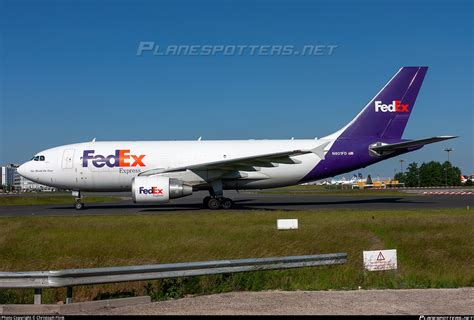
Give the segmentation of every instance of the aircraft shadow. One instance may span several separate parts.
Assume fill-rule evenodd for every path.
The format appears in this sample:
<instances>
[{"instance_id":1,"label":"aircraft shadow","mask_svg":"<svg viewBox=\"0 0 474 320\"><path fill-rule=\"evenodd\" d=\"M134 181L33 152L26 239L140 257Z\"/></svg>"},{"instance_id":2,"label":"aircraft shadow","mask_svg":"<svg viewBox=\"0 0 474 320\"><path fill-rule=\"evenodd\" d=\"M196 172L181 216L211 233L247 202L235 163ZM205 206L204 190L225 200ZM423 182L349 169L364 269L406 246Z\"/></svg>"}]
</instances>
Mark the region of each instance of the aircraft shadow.
<instances>
[{"instance_id":1,"label":"aircraft shadow","mask_svg":"<svg viewBox=\"0 0 474 320\"><path fill-rule=\"evenodd\" d=\"M372 208L377 208L377 205L410 204L416 205L419 204L431 204L434 202L428 201L418 201L408 200L402 197L392 197L388 198L381 198L359 199L335 201L306 201L302 202L282 201L277 202L267 201L261 201L254 199L238 199L234 201L234 206L231 210L250 210L261 209L266 210L297 209L301 207L311 207L318 208L326 206L334 206L338 208L342 207L353 208L358 208L359 205L361 209ZM104 204L86 204L85 208L81 212L87 213L87 211L98 210L102 210L106 211L113 210L118 210L137 209L141 212L163 212L186 211L199 211L208 212L209 210L203 207L202 202L192 203L173 203L156 205L150 204L145 205L141 204L125 203ZM49 209L58 210L63 210L67 209L76 210L71 206L51 207Z\"/></svg>"},{"instance_id":2,"label":"aircraft shadow","mask_svg":"<svg viewBox=\"0 0 474 320\"><path fill-rule=\"evenodd\" d=\"M230 210L253 210L257 209L270 210L293 209L298 209L301 207L314 207L312 209L328 206L355 208L361 205L361 209L372 208L377 208L377 205L381 205L385 204L389 205L406 204L428 204L433 203L428 201L410 201L403 198L378 198L376 199L346 200L344 201L318 201L296 202L289 201L271 202L267 202L255 201L254 199L236 200L232 209ZM143 208L142 212L158 212L182 210L186 207L186 210L203 210L202 204L198 203L199 204L178 204ZM376 205L368 207L364 205Z\"/></svg>"}]
</instances>

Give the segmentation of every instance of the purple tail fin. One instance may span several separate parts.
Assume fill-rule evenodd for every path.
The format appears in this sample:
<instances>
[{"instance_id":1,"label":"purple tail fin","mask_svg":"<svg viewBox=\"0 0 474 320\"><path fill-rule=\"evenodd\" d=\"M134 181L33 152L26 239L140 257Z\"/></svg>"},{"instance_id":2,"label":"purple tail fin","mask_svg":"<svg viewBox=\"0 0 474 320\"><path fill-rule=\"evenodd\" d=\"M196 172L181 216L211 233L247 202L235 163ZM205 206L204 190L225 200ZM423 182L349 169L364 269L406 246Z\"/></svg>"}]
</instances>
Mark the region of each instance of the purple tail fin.
<instances>
[{"instance_id":1,"label":"purple tail fin","mask_svg":"<svg viewBox=\"0 0 474 320\"><path fill-rule=\"evenodd\" d=\"M412 111L419 91L428 68L429 67L402 67L383 88L349 124L344 128L340 137L376 137L392 139L400 139L402 135L410 115Z\"/></svg>"}]
</instances>

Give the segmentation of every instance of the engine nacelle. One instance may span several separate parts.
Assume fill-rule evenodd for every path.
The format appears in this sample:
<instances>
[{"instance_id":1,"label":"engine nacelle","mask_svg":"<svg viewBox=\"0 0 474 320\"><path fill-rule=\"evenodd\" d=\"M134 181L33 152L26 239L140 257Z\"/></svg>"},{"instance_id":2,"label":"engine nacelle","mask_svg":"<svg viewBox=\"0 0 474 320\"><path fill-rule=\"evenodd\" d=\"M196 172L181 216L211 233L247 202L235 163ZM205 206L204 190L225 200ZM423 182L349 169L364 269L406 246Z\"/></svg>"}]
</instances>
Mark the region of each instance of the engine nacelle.
<instances>
[{"instance_id":1,"label":"engine nacelle","mask_svg":"<svg viewBox=\"0 0 474 320\"><path fill-rule=\"evenodd\" d=\"M178 198L191 195L193 190L191 186L184 184L183 181L161 176L138 176L133 179L132 184L132 198L135 203L142 202L167 202L171 199Z\"/></svg>"}]
</instances>

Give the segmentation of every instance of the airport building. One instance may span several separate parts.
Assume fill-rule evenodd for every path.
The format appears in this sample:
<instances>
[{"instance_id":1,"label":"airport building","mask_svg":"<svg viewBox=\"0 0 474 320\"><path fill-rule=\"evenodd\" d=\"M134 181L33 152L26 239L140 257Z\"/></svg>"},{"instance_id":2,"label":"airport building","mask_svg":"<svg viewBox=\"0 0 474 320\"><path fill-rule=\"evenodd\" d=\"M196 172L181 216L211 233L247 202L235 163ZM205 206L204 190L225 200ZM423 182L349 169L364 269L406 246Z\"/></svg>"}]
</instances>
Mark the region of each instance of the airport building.
<instances>
[{"instance_id":1,"label":"airport building","mask_svg":"<svg viewBox=\"0 0 474 320\"><path fill-rule=\"evenodd\" d=\"M36 183L23 177L17 173L17 169L19 165L15 164L9 164L0 167L0 185L3 190L14 191L55 191L55 188L54 188Z\"/></svg>"},{"instance_id":2,"label":"airport building","mask_svg":"<svg viewBox=\"0 0 474 320\"><path fill-rule=\"evenodd\" d=\"M18 190L23 192L28 191L55 191L56 189L52 187L47 186L40 184L37 183L27 179L18 174L16 174L14 184L15 190Z\"/></svg>"},{"instance_id":3,"label":"airport building","mask_svg":"<svg viewBox=\"0 0 474 320\"><path fill-rule=\"evenodd\" d=\"M0 169L0 186L13 187L14 185L15 180L15 176L18 175L16 171L18 166L14 164L8 164L10 165L1 166Z\"/></svg>"}]
</instances>

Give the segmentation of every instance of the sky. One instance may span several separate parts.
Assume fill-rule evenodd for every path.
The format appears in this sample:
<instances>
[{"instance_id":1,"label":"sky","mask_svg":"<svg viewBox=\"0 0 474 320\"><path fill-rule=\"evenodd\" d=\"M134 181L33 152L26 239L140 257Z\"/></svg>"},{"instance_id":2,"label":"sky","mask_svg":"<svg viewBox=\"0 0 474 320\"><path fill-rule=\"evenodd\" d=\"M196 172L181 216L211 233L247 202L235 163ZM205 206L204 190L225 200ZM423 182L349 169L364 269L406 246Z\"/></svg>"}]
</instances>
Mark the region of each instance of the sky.
<instances>
[{"instance_id":1,"label":"sky","mask_svg":"<svg viewBox=\"0 0 474 320\"><path fill-rule=\"evenodd\" d=\"M0 0L0 163L22 163L41 150L60 145L93 140L168 140L261 139L314 138L330 134L348 123L402 66L430 66L403 137L413 139L441 135L459 135L458 139L426 146L421 150L390 159L358 171L373 176L389 177L400 170L400 159L404 160L404 168L409 162L446 161L445 147L453 148L450 158L466 174L474 173L473 128L473 6L471 1L163 1L14 1ZM268 46L288 45L298 49L306 45L335 46L331 55L325 49L321 55L154 55L150 52L136 55L140 42L154 43L163 48L175 45L245 45Z\"/></svg>"}]
</instances>

